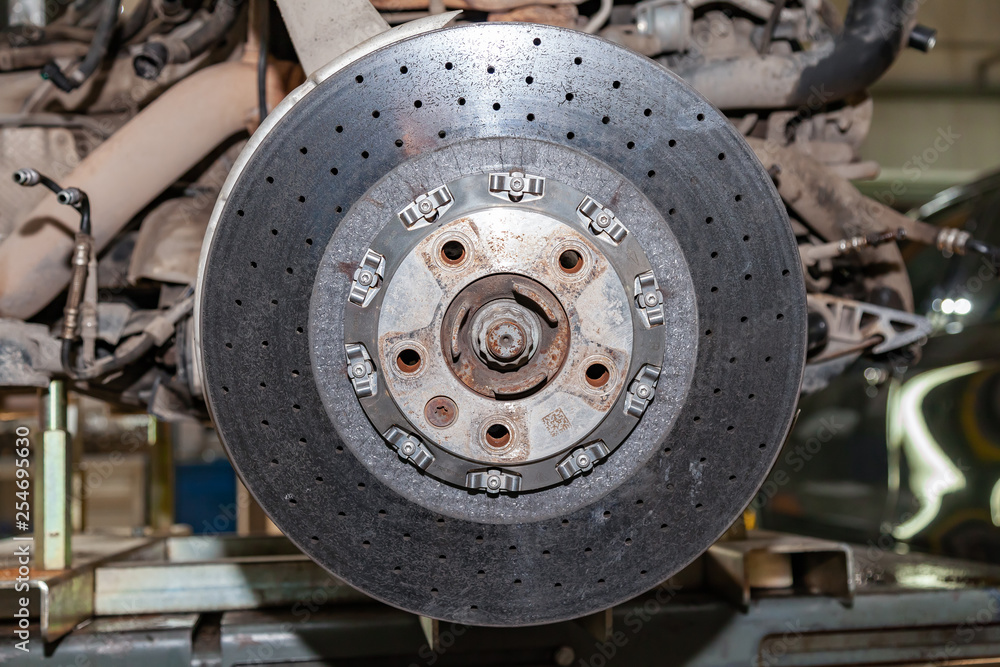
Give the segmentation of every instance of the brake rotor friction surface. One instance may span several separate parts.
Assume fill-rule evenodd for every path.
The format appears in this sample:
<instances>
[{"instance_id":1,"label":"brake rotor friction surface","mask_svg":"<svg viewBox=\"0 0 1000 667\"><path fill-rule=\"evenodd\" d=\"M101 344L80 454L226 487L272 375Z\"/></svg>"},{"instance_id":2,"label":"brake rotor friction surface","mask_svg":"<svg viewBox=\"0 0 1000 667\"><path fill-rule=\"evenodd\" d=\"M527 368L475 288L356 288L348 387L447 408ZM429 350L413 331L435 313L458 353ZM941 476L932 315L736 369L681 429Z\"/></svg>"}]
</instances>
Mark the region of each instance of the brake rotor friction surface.
<instances>
[{"instance_id":1,"label":"brake rotor friction surface","mask_svg":"<svg viewBox=\"0 0 1000 667\"><path fill-rule=\"evenodd\" d=\"M297 103L269 132L235 178L214 230L202 273L199 316L206 390L221 437L248 488L283 532L323 567L375 598L430 617L481 625L526 625L576 617L617 604L661 582L701 553L738 517L776 458L796 403L805 354L805 299L798 255L780 200L764 171L728 122L677 78L645 58L581 33L536 25L491 24L446 29L390 45L339 69ZM680 354L678 368L664 365L655 398L627 440L591 473L560 486L515 496L474 494L421 474L394 456L367 420L347 379L343 350L314 334L339 331L348 283L372 238L400 210L384 203L381 218L338 230L350 210L379 205L370 194L395 188L408 200L427 190L427 182L390 181L387 175L413 161L438 183L471 174L520 169L575 186L614 208L626 225L648 205L667 225L634 228L662 285L690 285L690 293L666 293L665 355ZM352 262L329 263L338 251Z\"/></svg>"}]
</instances>

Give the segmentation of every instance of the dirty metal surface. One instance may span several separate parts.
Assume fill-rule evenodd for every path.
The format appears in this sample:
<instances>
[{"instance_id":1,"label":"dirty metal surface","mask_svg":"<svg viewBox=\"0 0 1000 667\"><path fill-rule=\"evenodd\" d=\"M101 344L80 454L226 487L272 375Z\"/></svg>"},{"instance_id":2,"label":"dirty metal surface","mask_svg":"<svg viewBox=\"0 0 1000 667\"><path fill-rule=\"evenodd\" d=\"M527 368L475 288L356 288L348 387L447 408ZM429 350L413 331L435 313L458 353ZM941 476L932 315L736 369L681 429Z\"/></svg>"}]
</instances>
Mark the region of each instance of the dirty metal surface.
<instances>
[{"instance_id":1,"label":"dirty metal surface","mask_svg":"<svg viewBox=\"0 0 1000 667\"><path fill-rule=\"evenodd\" d=\"M199 312L206 389L221 436L245 483L278 526L320 565L373 597L430 617L481 625L527 625L575 617L610 607L661 582L700 554L733 522L761 483L784 439L798 395L805 350L805 298L797 248L772 183L731 125L686 85L653 62L598 39L551 27L495 24L451 28L401 41L346 65L309 92L259 141L233 181L208 243ZM355 271L378 232L419 195L454 179L515 170L566 183L610 207L644 249L667 304L662 325L655 327L664 361L655 396L622 446L588 474L543 490L492 497L440 481L404 464L371 424L345 371L343 313ZM601 426L623 430L609 418Z\"/></svg>"},{"instance_id":2,"label":"dirty metal surface","mask_svg":"<svg viewBox=\"0 0 1000 667\"><path fill-rule=\"evenodd\" d=\"M371 247L387 257L387 284L369 307L345 306L344 341L363 340L374 351L376 344L386 390L361 402L380 433L404 419L418 429L422 438L478 465L522 465L558 455L581 443L616 407L621 410L621 393L633 374L629 368L663 364L663 333L647 330L631 315L634 276L651 268L634 239L616 249L622 272L616 271L600 241L588 239L575 214L583 195L547 179L545 196L522 206L490 204L486 175L476 175L448 184L456 202L424 238L411 239L412 250L400 254L392 242L414 235L397 224L386 225ZM536 310L523 327L527 339L537 338L537 352L520 367L493 369L479 357L487 345L481 319L495 316L513 326L522 302ZM434 426L424 416L426 404L442 394L457 403L455 419L445 428ZM461 485L472 465L443 457L435 450L436 459L425 471ZM314 318L312 334L318 350L333 352L340 343L326 318ZM547 472L532 476L522 472L522 489L563 482L556 470L557 459L547 462ZM331 285L332 304L342 300L339 271L321 274L316 298L320 308L328 302L321 292ZM338 267L350 258L350 248L335 241L329 245L330 257L323 266ZM461 262L446 261L438 249L459 239L466 250ZM486 434L489 424L504 424L508 435L499 443ZM605 441L612 449L631 430L618 425ZM419 367L409 368L399 362L402 350L419 355ZM570 272L560 266L559 259L568 250L580 259ZM345 231L369 218L367 212L352 212L344 224ZM587 382L590 367L607 369L602 382ZM560 220L548 214L555 201L562 206ZM377 317L377 339L369 333ZM637 364L632 361L634 339Z\"/></svg>"}]
</instances>

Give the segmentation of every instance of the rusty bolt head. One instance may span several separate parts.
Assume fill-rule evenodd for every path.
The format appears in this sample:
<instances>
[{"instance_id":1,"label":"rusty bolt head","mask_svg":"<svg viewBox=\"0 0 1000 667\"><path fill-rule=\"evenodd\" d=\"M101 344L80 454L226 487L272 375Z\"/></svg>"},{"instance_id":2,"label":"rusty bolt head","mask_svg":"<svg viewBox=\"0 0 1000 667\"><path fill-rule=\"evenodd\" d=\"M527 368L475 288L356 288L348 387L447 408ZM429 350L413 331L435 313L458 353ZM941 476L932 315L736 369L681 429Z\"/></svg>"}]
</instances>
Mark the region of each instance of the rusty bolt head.
<instances>
[{"instance_id":1,"label":"rusty bolt head","mask_svg":"<svg viewBox=\"0 0 1000 667\"><path fill-rule=\"evenodd\" d=\"M458 408L455 402L451 399L445 396L439 396L431 399L425 406L424 413L427 420L431 425L440 428L445 428L451 425L457 417L458 413Z\"/></svg>"},{"instance_id":2,"label":"rusty bolt head","mask_svg":"<svg viewBox=\"0 0 1000 667\"><path fill-rule=\"evenodd\" d=\"M526 333L520 325L509 319L503 319L490 324L486 332L486 343L489 354L501 361L509 361L518 357L524 350L526 346Z\"/></svg>"}]
</instances>

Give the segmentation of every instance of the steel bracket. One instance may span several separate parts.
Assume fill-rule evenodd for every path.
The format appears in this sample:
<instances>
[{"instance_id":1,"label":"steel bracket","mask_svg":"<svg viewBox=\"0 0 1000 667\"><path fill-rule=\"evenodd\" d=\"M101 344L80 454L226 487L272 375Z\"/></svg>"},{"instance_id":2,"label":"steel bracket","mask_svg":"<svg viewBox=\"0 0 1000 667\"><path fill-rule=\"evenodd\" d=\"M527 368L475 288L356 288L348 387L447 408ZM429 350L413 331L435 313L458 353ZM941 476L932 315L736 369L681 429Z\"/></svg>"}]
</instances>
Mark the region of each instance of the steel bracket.
<instances>
[{"instance_id":1,"label":"steel bracket","mask_svg":"<svg viewBox=\"0 0 1000 667\"><path fill-rule=\"evenodd\" d=\"M631 383L627 392L624 412L632 417L640 418L649 404L653 400L657 382L661 369L650 364L645 364L640 370Z\"/></svg>"},{"instance_id":2,"label":"steel bracket","mask_svg":"<svg viewBox=\"0 0 1000 667\"><path fill-rule=\"evenodd\" d=\"M848 545L819 539L761 531L750 531L746 539L734 540L721 540L707 550L705 572L707 584L744 610L749 609L752 599L762 591L787 590L806 591L810 594L832 597L849 604L855 594L855 578L853 552Z\"/></svg>"},{"instance_id":3,"label":"steel bracket","mask_svg":"<svg viewBox=\"0 0 1000 667\"><path fill-rule=\"evenodd\" d=\"M435 457L421 441L418 437L403 430L396 426L392 426L382 435L396 452L400 458L412 464L423 471L433 462Z\"/></svg>"},{"instance_id":4,"label":"steel bracket","mask_svg":"<svg viewBox=\"0 0 1000 667\"><path fill-rule=\"evenodd\" d=\"M628 231L624 224L618 219L613 212L589 196L586 196L578 207L577 211L579 216L589 227L592 233L617 245L627 236Z\"/></svg>"},{"instance_id":5,"label":"steel bracket","mask_svg":"<svg viewBox=\"0 0 1000 667\"><path fill-rule=\"evenodd\" d=\"M496 495L502 492L515 493L521 488L521 476L495 468L486 470L472 471L468 472L466 480L466 486L471 489L486 491L489 495Z\"/></svg>"},{"instance_id":6,"label":"steel bracket","mask_svg":"<svg viewBox=\"0 0 1000 667\"><path fill-rule=\"evenodd\" d=\"M380 254L368 249L353 278L349 299L353 303L363 308L368 306L381 288L385 267L385 258Z\"/></svg>"},{"instance_id":7,"label":"steel bracket","mask_svg":"<svg viewBox=\"0 0 1000 667\"><path fill-rule=\"evenodd\" d=\"M378 389L376 368L365 346L361 343L345 344L345 349L347 360L347 372L354 387L355 392L359 399L374 396Z\"/></svg>"},{"instance_id":8,"label":"steel bracket","mask_svg":"<svg viewBox=\"0 0 1000 667\"><path fill-rule=\"evenodd\" d=\"M491 195L514 202L530 201L541 198L544 194L544 178L515 171L507 173L490 173L489 178L489 190Z\"/></svg>"},{"instance_id":9,"label":"steel bracket","mask_svg":"<svg viewBox=\"0 0 1000 667\"><path fill-rule=\"evenodd\" d=\"M609 450L603 441L598 440L582 447L576 449L556 465L557 471L565 481L576 475L586 473L593 469L594 465L609 454Z\"/></svg>"},{"instance_id":10,"label":"steel bracket","mask_svg":"<svg viewBox=\"0 0 1000 667\"><path fill-rule=\"evenodd\" d=\"M634 296L636 303L636 308L641 317L646 328L663 325L665 320L665 314L662 294L659 289L655 276L651 270L634 277Z\"/></svg>"},{"instance_id":11,"label":"steel bracket","mask_svg":"<svg viewBox=\"0 0 1000 667\"><path fill-rule=\"evenodd\" d=\"M417 229L430 224L439 218L454 202L454 198L445 184L419 196L401 211L398 216L405 227L409 230Z\"/></svg>"}]
</instances>

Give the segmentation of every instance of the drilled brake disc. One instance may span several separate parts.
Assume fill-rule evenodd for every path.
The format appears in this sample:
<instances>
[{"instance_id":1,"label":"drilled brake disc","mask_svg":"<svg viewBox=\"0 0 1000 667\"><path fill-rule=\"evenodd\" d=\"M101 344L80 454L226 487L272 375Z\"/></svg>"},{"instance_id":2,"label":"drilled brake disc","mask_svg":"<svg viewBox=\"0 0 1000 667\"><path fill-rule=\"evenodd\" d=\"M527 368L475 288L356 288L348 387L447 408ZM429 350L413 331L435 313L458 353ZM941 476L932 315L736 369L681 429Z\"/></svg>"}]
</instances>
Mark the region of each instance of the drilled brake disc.
<instances>
[{"instance_id":1,"label":"drilled brake disc","mask_svg":"<svg viewBox=\"0 0 1000 667\"><path fill-rule=\"evenodd\" d=\"M661 582L700 554L736 519L763 480L781 445L796 403L805 355L805 297L797 250L782 204L761 165L725 118L672 74L649 60L594 37L539 25L486 24L445 29L405 39L321 72L313 89L283 106L251 143L223 192L203 258L198 323L205 387L219 431L244 482L283 532L329 571L376 598L430 617L486 625L525 625L575 617L614 605Z\"/></svg>"}]
</instances>

